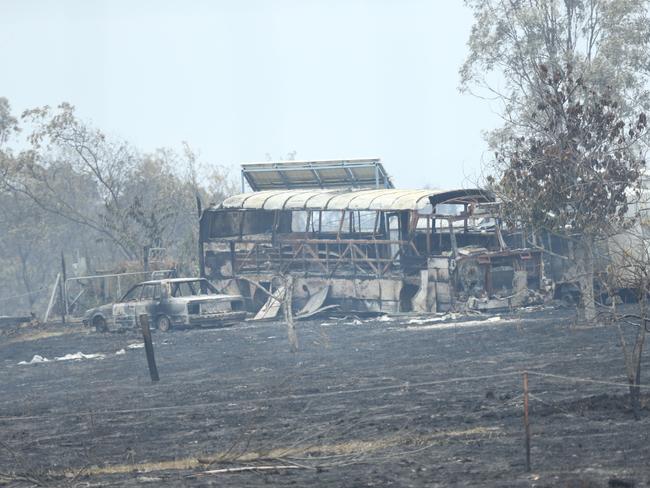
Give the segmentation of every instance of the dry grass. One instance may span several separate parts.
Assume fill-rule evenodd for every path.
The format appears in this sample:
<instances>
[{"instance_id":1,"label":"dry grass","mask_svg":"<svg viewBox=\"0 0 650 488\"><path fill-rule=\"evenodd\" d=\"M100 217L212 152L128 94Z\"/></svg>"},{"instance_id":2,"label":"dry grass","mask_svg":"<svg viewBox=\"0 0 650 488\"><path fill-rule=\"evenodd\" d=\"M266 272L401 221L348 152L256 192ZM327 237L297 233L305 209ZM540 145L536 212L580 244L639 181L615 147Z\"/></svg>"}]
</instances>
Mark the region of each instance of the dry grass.
<instances>
[{"instance_id":1,"label":"dry grass","mask_svg":"<svg viewBox=\"0 0 650 488\"><path fill-rule=\"evenodd\" d=\"M241 453L224 452L198 458L191 457L166 461L114 465L102 467L92 466L82 472L86 475L103 475L179 470L188 470L197 468L201 466L225 462L250 462L297 458L312 455L314 461L318 461L318 456L361 456L401 446L416 450L451 438L464 437L468 436L473 438L487 436L491 437L501 435L500 429L479 427L471 429L437 432L426 435L414 436L391 436L375 440L354 440L331 444L310 445L306 447L276 448L262 452L253 451ZM79 473L65 472L66 477L73 477Z\"/></svg>"},{"instance_id":2,"label":"dry grass","mask_svg":"<svg viewBox=\"0 0 650 488\"><path fill-rule=\"evenodd\" d=\"M3 344L10 344L33 341L72 334L88 334L90 330L77 325L71 325L71 326L48 329L40 327L36 328L27 326L19 328L14 335L2 340Z\"/></svg>"}]
</instances>

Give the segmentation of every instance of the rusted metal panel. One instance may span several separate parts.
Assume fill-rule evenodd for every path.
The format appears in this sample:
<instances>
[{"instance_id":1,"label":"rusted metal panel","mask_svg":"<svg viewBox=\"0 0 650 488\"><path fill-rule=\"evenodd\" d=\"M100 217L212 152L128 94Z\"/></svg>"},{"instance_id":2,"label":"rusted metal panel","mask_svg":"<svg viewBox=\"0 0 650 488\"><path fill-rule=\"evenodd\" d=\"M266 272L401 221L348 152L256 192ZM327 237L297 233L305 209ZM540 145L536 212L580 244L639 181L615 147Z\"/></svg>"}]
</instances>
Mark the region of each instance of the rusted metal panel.
<instances>
[{"instance_id":1,"label":"rusted metal panel","mask_svg":"<svg viewBox=\"0 0 650 488\"><path fill-rule=\"evenodd\" d=\"M342 278L328 279L324 277L302 277L296 276L294 287L294 297L299 299L308 300L309 296L305 290L322 290L325 286L329 286L329 292L325 304L339 304L343 310L370 311L398 311L400 291L403 285L400 277L382 279L368 278L364 279Z\"/></svg>"},{"instance_id":2,"label":"rusted metal panel","mask_svg":"<svg viewBox=\"0 0 650 488\"><path fill-rule=\"evenodd\" d=\"M369 204L374 198L393 190L380 189L375 190L370 190L358 191L348 197L347 202L342 198L343 205L337 202L330 202L327 206L332 208L344 206L346 210L367 210Z\"/></svg>"},{"instance_id":3,"label":"rusted metal panel","mask_svg":"<svg viewBox=\"0 0 650 488\"><path fill-rule=\"evenodd\" d=\"M421 192L413 191L407 191L398 193L382 195L374 199L373 200L370 208L374 210L416 210L421 206L423 209L428 203L428 198L429 194L422 195Z\"/></svg>"},{"instance_id":4,"label":"rusted metal panel","mask_svg":"<svg viewBox=\"0 0 650 488\"><path fill-rule=\"evenodd\" d=\"M402 209L417 210L421 211L426 209L430 209L429 213L434 209L430 202L431 190L423 190L418 192L412 192L411 194L398 197L393 204L396 209Z\"/></svg>"},{"instance_id":5,"label":"rusted metal panel","mask_svg":"<svg viewBox=\"0 0 650 488\"><path fill-rule=\"evenodd\" d=\"M221 203L221 207L224 208L236 209L243 208L244 202L255 194L251 193L241 193L243 194L238 194L230 197L225 200Z\"/></svg>"},{"instance_id":6,"label":"rusted metal panel","mask_svg":"<svg viewBox=\"0 0 650 488\"><path fill-rule=\"evenodd\" d=\"M267 201L272 197L276 195L284 196L285 191L266 191L252 194L251 197L246 199L243 203L242 208L253 209L263 209Z\"/></svg>"},{"instance_id":7,"label":"rusted metal panel","mask_svg":"<svg viewBox=\"0 0 650 488\"><path fill-rule=\"evenodd\" d=\"M445 257L429 257L428 260L428 265L429 269L448 269L449 267L449 258Z\"/></svg>"},{"instance_id":8,"label":"rusted metal panel","mask_svg":"<svg viewBox=\"0 0 650 488\"><path fill-rule=\"evenodd\" d=\"M304 196L302 195L313 193L308 190L296 190L291 192L286 191L275 194L266 199L264 203L264 210L282 210L286 208L288 202L294 198Z\"/></svg>"},{"instance_id":9,"label":"rusted metal panel","mask_svg":"<svg viewBox=\"0 0 650 488\"><path fill-rule=\"evenodd\" d=\"M316 194L312 197L306 202L306 209L313 210L322 210L326 209L329 202L341 192L339 191L328 190L322 191L318 194Z\"/></svg>"},{"instance_id":10,"label":"rusted metal panel","mask_svg":"<svg viewBox=\"0 0 650 488\"><path fill-rule=\"evenodd\" d=\"M427 269L420 271L420 286L417 293L413 297L411 301L411 307L412 311L417 312L430 312L430 307L427 302L428 294L428 290L429 274Z\"/></svg>"},{"instance_id":11,"label":"rusted metal panel","mask_svg":"<svg viewBox=\"0 0 650 488\"><path fill-rule=\"evenodd\" d=\"M360 191L338 195L327 203L327 210L415 210L429 205L428 197L432 194L432 190L422 190L418 191L387 189L385 190L368 190ZM399 205L395 204L399 201Z\"/></svg>"},{"instance_id":12,"label":"rusted metal panel","mask_svg":"<svg viewBox=\"0 0 650 488\"><path fill-rule=\"evenodd\" d=\"M275 318L278 314L286 293L286 287L280 287L268 299L262 307L257 313L253 319L254 320L259 320Z\"/></svg>"},{"instance_id":13,"label":"rusted metal panel","mask_svg":"<svg viewBox=\"0 0 650 488\"><path fill-rule=\"evenodd\" d=\"M396 189L362 190L314 190L298 189L296 190L271 190L240 194L228 198L221 204L221 208L265 209L270 210L286 209L299 210L305 209L322 210L422 210L431 208L431 201L444 201L446 196L453 198L459 196L459 191L433 190L400 190ZM461 195L472 194L481 195L480 190L463 190Z\"/></svg>"},{"instance_id":14,"label":"rusted metal panel","mask_svg":"<svg viewBox=\"0 0 650 488\"><path fill-rule=\"evenodd\" d=\"M339 193L332 198L328 200L325 209L328 210L348 210L349 208L350 201L367 192L365 191L360 191L356 192L351 192Z\"/></svg>"},{"instance_id":15,"label":"rusted metal panel","mask_svg":"<svg viewBox=\"0 0 650 488\"><path fill-rule=\"evenodd\" d=\"M301 319L310 317L325 310L338 307L336 305L324 306L326 300L329 292L329 284L317 292L309 297L307 302L295 316L297 319Z\"/></svg>"},{"instance_id":16,"label":"rusted metal panel","mask_svg":"<svg viewBox=\"0 0 650 488\"><path fill-rule=\"evenodd\" d=\"M333 190L328 191L326 190L307 190L302 192L290 195L286 201L284 207L285 210L305 210L313 208L318 209L323 207L318 205L318 200L330 195L330 198L338 193Z\"/></svg>"}]
</instances>

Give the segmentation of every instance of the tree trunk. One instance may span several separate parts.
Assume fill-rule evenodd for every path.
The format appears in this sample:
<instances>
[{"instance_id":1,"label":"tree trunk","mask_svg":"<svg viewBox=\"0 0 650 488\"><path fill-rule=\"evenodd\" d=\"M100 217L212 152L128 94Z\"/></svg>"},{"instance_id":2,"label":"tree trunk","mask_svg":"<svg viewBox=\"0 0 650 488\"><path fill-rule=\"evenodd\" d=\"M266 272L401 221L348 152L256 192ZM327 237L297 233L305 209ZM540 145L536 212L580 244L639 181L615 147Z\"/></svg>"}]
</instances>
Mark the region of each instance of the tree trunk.
<instances>
[{"instance_id":1,"label":"tree trunk","mask_svg":"<svg viewBox=\"0 0 650 488\"><path fill-rule=\"evenodd\" d=\"M648 326L647 315L647 302L646 298L642 297L641 302L640 316L642 317L640 325L635 338L635 342L631 351L628 346L623 329L619 323L617 324L622 348L624 356L626 370L629 387L630 401L630 407L636 420L640 420L641 394L641 367L642 355L646 334L646 327Z\"/></svg>"},{"instance_id":2,"label":"tree trunk","mask_svg":"<svg viewBox=\"0 0 650 488\"><path fill-rule=\"evenodd\" d=\"M633 413L635 420L640 420L640 390L641 362L640 360L641 356L639 353L638 360L636 357L635 360L637 362L634 380L630 385L630 402Z\"/></svg>"},{"instance_id":3,"label":"tree trunk","mask_svg":"<svg viewBox=\"0 0 650 488\"><path fill-rule=\"evenodd\" d=\"M640 416L641 384L641 368L642 354L645 341L648 312L648 284L644 278L640 291L640 309L642 320L637 335L632 355L631 373L628 377L632 379L630 389L630 398L631 406L635 419L639 420Z\"/></svg>"},{"instance_id":4,"label":"tree trunk","mask_svg":"<svg viewBox=\"0 0 650 488\"><path fill-rule=\"evenodd\" d=\"M593 284L594 280L593 240L589 238L585 237L578 244L576 251L576 256L578 263L578 282L580 289L581 297L580 306L583 317L586 322L593 322L596 318L596 311L594 295L594 288Z\"/></svg>"},{"instance_id":5,"label":"tree trunk","mask_svg":"<svg viewBox=\"0 0 650 488\"><path fill-rule=\"evenodd\" d=\"M291 352L295 353L298 349L298 340L295 329L293 317L292 306L293 284L293 276L289 274L286 277L284 281L285 287L285 293L283 306L287 328L288 338Z\"/></svg>"},{"instance_id":6,"label":"tree trunk","mask_svg":"<svg viewBox=\"0 0 650 488\"><path fill-rule=\"evenodd\" d=\"M27 297L29 305L30 312L33 312L36 299L32 291L31 283L30 283L28 270L27 267L28 255L22 252L19 252L20 261L21 267L21 275L24 286L27 293Z\"/></svg>"}]
</instances>

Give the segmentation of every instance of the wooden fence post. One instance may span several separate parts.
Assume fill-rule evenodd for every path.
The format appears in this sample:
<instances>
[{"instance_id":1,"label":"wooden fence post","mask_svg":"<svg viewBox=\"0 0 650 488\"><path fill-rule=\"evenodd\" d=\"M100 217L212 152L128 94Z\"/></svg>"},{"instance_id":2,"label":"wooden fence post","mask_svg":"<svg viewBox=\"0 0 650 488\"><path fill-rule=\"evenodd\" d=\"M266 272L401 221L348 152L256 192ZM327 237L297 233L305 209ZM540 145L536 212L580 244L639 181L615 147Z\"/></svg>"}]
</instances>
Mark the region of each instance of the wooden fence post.
<instances>
[{"instance_id":1,"label":"wooden fence post","mask_svg":"<svg viewBox=\"0 0 650 488\"><path fill-rule=\"evenodd\" d=\"M289 274L284 280L285 288L284 302L283 302L285 318L287 328L288 338L290 346L290 350L294 353L298 351L298 340L295 329L292 308L293 287L294 281L293 276Z\"/></svg>"},{"instance_id":2,"label":"wooden fence post","mask_svg":"<svg viewBox=\"0 0 650 488\"><path fill-rule=\"evenodd\" d=\"M58 273L55 280L50 297L46 311L43 319L43 323L47 323L55 301L56 295L59 290L59 282L61 277L61 273Z\"/></svg>"},{"instance_id":3,"label":"wooden fence post","mask_svg":"<svg viewBox=\"0 0 650 488\"><path fill-rule=\"evenodd\" d=\"M524 399L524 416L525 438L525 466L526 472L531 472L530 457L530 436L529 413L529 400L528 377L528 372L524 370L523 377Z\"/></svg>"},{"instance_id":4,"label":"wooden fence post","mask_svg":"<svg viewBox=\"0 0 650 488\"><path fill-rule=\"evenodd\" d=\"M153 345L149 325L148 315L142 313L139 318L143 336L145 347L146 356L149 370L152 382L156 382L159 381L159 377L155 361Z\"/></svg>"},{"instance_id":5,"label":"wooden fence post","mask_svg":"<svg viewBox=\"0 0 650 488\"><path fill-rule=\"evenodd\" d=\"M61 316L62 324L66 325L66 317L68 305L67 305L66 282L67 277L66 274L66 267L64 255L62 250L61 255L61 279L59 283L59 288L61 311Z\"/></svg>"}]
</instances>

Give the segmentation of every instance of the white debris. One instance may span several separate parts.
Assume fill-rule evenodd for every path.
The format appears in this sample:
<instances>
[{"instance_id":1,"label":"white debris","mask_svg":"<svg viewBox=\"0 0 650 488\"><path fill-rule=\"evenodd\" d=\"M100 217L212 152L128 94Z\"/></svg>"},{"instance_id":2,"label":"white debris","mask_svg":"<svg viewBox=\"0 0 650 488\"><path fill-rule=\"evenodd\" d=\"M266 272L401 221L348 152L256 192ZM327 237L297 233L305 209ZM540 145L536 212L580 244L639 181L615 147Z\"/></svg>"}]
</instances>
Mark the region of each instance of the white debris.
<instances>
[{"instance_id":1,"label":"white debris","mask_svg":"<svg viewBox=\"0 0 650 488\"><path fill-rule=\"evenodd\" d=\"M76 352L78 353L68 354L60 357L56 357L53 361L83 360L81 359L104 359L105 355L100 353L96 354L85 354L81 352ZM50 360L45 357L38 355L34 355L32 359L28 362L22 361L17 364L21 365L36 364L50 362L53 360Z\"/></svg>"},{"instance_id":2,"label":"white debris","mask_svg":"<svg viewBox=\"0 0 650 488\"><path fill-rule=\"evenodd\" d=\"M55 360L58 361L76 360L89 359L104 359L106 355L102 354L85 354L81 352L78 352L73 354L67 354L61 357L56 357Z\"/></svg>"},{"instance_id":3,"label":"white debris","mask_svg":"<svg viewBox=\"0 0 650 488\"><path fill-rule=\"evenodd\" d=\"M126 354L126 350L125 349L121 349L119 350L114 354L117 355L122 355Z\"/></svg>"},{"instance_id":4,"label":"white debris","mask_svg":"<svg viewBox=\"0 0 650 488\"><path fill-rule=\"evenodd\" d=\"M144 348L144 343L132 343L134 344L130 344L126 347L129 349L137 349Z\"/></svg>"},{"instance_id":5,"label":"white debris","mask_svg":"<svg viewBox=\"0 0 650 488\"><path fill-rule=\"evenodd\" d=\"M143 483L152 483L157 482L155 483L162 481L162 478L156 477L140 476L136 478L137 481Z\"/></svg>"},{"instance_id":6,"label":"white debris","mask_svg":"<svg viewBox=\"0 0 650 488\"><path fill-rule=\"evenodd\" d=\"M394 319L386 315L383 315L375 319L379 322L390 322L394 321Z\"/></svg>"},{"instance_id":7,"label":"white debris","mask_svg":"<svg viewBox=\"0 0 650 488\"><path fill-rule=\"evenodd\" d=\"M417 324L419 325L426 324L443 321L452 318L447 315L444 316L440 317L419 318L415 318L408 321L408 324Z\"/></svg>"},{"instance_id":8,"label":"white debris","mask_svg":"<svg viewBox=\"0 0 650 488\"><path fill-rule=\"evenodd\" d=\"M499 316L495 316L484 320L474 320L455 322L451 322L428 324L424 325L420 324L407 326L404 330L412 331L435 330L454 328L473 327L479 327L491 323L499 322L504 325L517 322L515 319L503 319Z\"/></svg>"},{"instance_id":9,"label":"white debris","mask_svg":"<svg viewBox=\"0 0 650 488\"><path fill-rule=\"evenodd\" d=\"M42 356L38 355L34 355L32 359L29 362L25 361L21 361L17 364L22 365L36 364L43 363L51 361L50 360Z\"/></svg>"},{"instance_id":10,"label":"white debris","mask_svg":"<svg viewBox=\"0 0 650 488\"><path fill-rule=\"evenodd\" d=\"M353 321L339 322L335 324L320 324L323 325L345 325L343 326L352 325L363 325L364 322L362 320L356 319L351 320Z\"/></svg>"}]
</instances>

